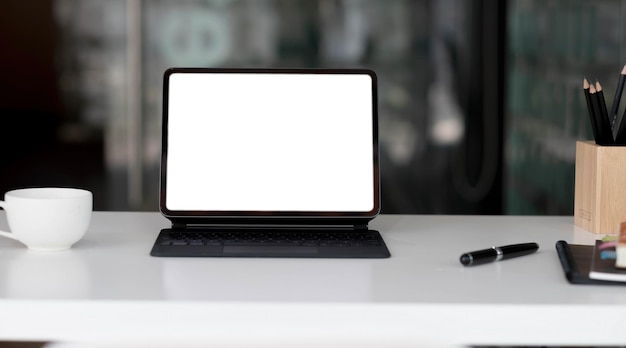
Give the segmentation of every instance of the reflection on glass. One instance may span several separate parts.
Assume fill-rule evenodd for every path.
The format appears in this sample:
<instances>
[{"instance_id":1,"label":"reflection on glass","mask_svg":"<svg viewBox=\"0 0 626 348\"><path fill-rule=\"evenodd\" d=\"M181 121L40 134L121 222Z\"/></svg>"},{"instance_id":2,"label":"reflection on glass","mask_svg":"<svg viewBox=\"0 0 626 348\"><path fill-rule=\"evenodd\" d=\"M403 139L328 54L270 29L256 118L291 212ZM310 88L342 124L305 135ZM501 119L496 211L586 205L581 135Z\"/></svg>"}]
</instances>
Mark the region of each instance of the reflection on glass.
<instances>
[{"instance_id":1,"label":"reflection on glass","mask_svg":"<svg viewBox=\"0 0 626 348\"><path fill-rule=\"evenodd\" d=\"M463 113L458 105L454 82L454 56L450 55L463 40L466 17L463 3L455 0L435 1L322 0L299 2L275 0L240 1L204 0L167 1L163 0L123 0L100 2L81 0L56 0L57 18L62 39L61 67L66 99L73 101L84 119L104 128L107 167L110 180L111 208L127 206L125 191L130 189L129 170L141 170L141 203L130 208L154 210L157 206L162 82L163 70L174 66L225 67L364 67L374 69L379 76L379 97L383 212L443 212L468 206L453 191L449 182L451 157L440 153L458 147L464 133ZM140 74L134 74L140 81L128 81L132 63L128 51L129 39L141 37ZM125 114L133 88L140 88L140 115ZM132 134L128 119L140 120L140 134ZM135 14L132 4L141 9ZM142 166L133 166L137 160Z\"/></svg>"},{"instance_id":2,"label":"reflection on glass","mask_svg":"<svg viewBox=\"0 0 626 348\"><path fill-rule=\"evenodd\" d=\"M624 63L624 7L622 1L526 1L509 1L508 31L507 112L508 127L506 160L507 176L507 214L548 214L573 215L575 144L576 140L593 140L582 87L584 77L602 82L607 105L612 105L618 76Z\"/></svg>"}]
</instances>

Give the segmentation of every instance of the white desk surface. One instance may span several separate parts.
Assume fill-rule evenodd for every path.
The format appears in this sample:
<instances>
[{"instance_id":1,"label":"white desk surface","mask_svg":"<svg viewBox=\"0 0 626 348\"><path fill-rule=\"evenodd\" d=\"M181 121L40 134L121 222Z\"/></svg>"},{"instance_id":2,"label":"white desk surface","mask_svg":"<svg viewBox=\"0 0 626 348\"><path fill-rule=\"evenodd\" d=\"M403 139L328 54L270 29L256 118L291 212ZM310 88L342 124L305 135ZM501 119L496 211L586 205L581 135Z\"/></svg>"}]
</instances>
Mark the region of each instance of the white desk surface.
<instances>
[{"instance_id":1,"label":"white desk surface","mask_svg":"<svg viewBox=\"0 0 626 348\"><path fill-rule=\"evenodd\" d=\"M387 259L163 258L150 257L149 253L157 234L170 223L158 213L95 212L87 236L67 252L30 252L17 241L0 238L0 340L63 341L103 340L133 342L184 342L241 343L258 342L363 343L387 345L429 342L458 345L618 345L626 341L626 287L571 285L566 281L555 250L557 240L589 245L597 236L574 226L572 217L405 215L380 215L369 226L380 231L393 257ZM487 247L537 241L541 249L532 255L474 267L463 267L458 260L461 253ZM6 228L6 216L0 212L0 228Z\"/></svg>"}]
</instances>

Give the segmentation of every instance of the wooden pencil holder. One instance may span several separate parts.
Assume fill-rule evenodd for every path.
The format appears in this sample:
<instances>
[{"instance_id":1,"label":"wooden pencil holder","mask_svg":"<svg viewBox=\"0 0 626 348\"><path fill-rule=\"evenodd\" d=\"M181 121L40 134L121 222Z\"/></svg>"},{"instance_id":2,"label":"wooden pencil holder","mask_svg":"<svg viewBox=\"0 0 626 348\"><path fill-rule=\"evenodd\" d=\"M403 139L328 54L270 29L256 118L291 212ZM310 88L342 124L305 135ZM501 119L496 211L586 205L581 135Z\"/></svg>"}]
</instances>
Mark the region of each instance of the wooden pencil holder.
<instances>
[{"instance_id":1,"label":"wooden pencil holder","mask_svg":"<svg viewBox=\"0 0 626 348\"><path fill-rule=\"evenodd\" d=\"M616 228L622 221L626 221L626 146L600 146L591 141L577 141L576 146L574 218L575 225L594 233L603 234L615 234Z\"/></svg>"}]
</instances>

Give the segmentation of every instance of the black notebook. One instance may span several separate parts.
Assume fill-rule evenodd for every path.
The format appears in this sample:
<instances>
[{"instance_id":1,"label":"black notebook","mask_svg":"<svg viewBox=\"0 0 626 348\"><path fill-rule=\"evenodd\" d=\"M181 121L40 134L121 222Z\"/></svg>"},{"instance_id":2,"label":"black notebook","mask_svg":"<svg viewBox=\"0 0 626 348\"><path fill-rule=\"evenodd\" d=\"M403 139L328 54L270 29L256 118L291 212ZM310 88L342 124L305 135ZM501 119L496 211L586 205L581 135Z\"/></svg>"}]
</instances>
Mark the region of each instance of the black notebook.
<instances>
[{"instance_id":1,"label":"black notebook","mask_svg":"<svg viewBox=\"0 0 626 348\"><path fill-rule=\"evenodd\" d=\"M369 229L367 224L379 214L380 187L378 155L377 85L375 72L362 69L247 69L171 68L164 73L160 199L160 212L172 222L172 227L161 231L150 253L154 256L331 257L356 257L373 258L390 257L389 252L379 232Z\"/></svg>"},{"instance_id":2,"label":"black notebook","mask_svg":"<svg viewBox=\"0 0 626 348\"><path fill-rule=\"evenodd\" d=\"M573 284L585 284L608 285L626 285L626 283L622 282L593 279L589 278L589 274L594 254L594 245L584 245L570 244L564 241L558 241L556 244L556 248L566 279Z\"/></svg>"}]
</instances>

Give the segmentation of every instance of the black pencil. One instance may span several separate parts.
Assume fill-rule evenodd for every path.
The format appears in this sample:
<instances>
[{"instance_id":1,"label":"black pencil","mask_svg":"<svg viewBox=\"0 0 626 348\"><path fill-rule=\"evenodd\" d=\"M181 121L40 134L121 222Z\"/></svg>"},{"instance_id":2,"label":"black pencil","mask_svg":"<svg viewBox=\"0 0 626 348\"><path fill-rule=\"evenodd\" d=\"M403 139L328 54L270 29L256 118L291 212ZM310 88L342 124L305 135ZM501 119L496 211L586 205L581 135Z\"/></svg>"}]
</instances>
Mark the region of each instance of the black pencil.
<instances>
[{"instance_id":1,"label":"black pencil","mask_svg":"<svg viewBox=\"0 0 626 348\"><path fill-rule=\"evenodd\" d=\"M620 121L619 122L619 128L615 137L615 144L620 145L626 145L626 120L624 119L626 116L626 109Z\"/></svg>"},{"instance_id":2,"label":"black pencil","mask_svg":"<svg viewBox=\"0 0 626 348\"><path fill-rule=\"evenodd\" d=\"M618 80L618 84L613 102L610 115L611 119L611 128L614 129L619 109L619 106L624 87L624 83L626 79L626 66L625 64L621 72Z\"/></svg>"},{"instance_id":3,"label":"black pencil","mask_svg":"<svg viewBox=\"0 0 626 348\"><path fill-rule=\"evenodd\" d=\"M596 117L591 100L590 91L590 85L585 77L583 83L583 88L586 101L588 110L589 117L594 138L595 143L600 145L600 139L598 131L598 124L596 121Z\"/></svg>"},{"instance_id":4,"label":"black pencil","mask_svg":"<svg viewBox=\"0 0 626 348\"><path fill-rule=\"evenodd\" d=\"M598 128L599 142L597 141L595 142L601 145L609 145L614 144L614 141L608 118L608 114L606 112L606 106L603 99L601 99L602 95L601 89L599 94L593 84L590 84L590 88L589 91L592 105L595 117L596 125Z\"/></svg>"},{"instance_id":5,"label":"black pencil","mask_svg":"<svg viewBox=\"0 0 626 348\"><path fill-rule=\"evenodd\" d=\"M608 113L602 87L599 81L597 79L596 82L595 86L599 102L601 114L602 115L600 116L609 121L609 128L610 126L610 117Z\"/></svg>"}]
</instances>

